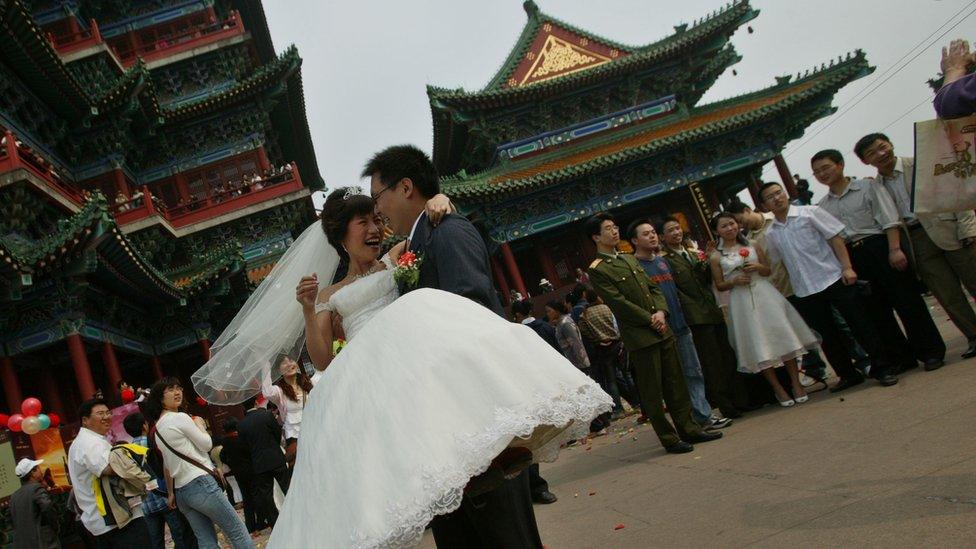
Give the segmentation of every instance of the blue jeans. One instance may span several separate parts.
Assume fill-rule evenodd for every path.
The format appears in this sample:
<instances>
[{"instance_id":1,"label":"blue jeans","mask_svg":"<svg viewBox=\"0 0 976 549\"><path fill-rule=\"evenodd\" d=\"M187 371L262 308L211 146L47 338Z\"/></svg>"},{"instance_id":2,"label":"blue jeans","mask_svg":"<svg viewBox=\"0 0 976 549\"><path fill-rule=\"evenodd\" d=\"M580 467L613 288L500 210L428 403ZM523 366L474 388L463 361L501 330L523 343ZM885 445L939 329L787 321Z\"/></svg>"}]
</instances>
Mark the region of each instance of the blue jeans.
<instances>
[{"instance_id":1,"label":"blue jeans","mask_svg":"<svg viewBox=\"0 0 976 549\"><path fill-rule=\"evenodd\" d=\"M710 422L712 410L706 397L704 377L690 329L675 335L677 349L683 373L692 403L692 419L700 425L707 426Z\"/></svg>"},{"instance_id":2,"label":"blue jeans","mask_svg":"<svg viewBox=\"0 0 976 549\"><path fill-rule=\"evenodd\" d=\"M165 549L165 525L169 525L170 533L175 545L175 549L197 549L196 541L193 534L185 520L177 510L167 510L145 515L144 516L150 537L152 549Z\"/></svg>"},{"instance_id":3,"label":"blue jeans","mask_svg":"<svg viewBox=\"0 0 976 549\"><path fill-rule=\"evenodd\" d=\"M208 475L198 477L182 487L175 490L178 508L186 517L197 539L200 549L219 549L214 525L219 526L234 549L254 549L254 543L241 519L214 478Z\"/></svg>"}]
</instances>

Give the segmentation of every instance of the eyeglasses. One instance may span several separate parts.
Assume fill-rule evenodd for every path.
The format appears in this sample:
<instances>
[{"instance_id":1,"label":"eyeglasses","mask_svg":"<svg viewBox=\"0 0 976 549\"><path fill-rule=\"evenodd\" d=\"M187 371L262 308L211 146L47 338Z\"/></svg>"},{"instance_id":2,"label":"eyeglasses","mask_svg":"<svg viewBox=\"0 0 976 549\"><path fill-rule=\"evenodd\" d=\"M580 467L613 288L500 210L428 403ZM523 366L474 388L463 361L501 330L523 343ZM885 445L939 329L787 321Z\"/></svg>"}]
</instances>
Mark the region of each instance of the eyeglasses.
<instances>
[{"instance_id":1,"label":"eyeglasses","mask_svg":"<svg viewBox=\"0 0 976 549\"><path fill-rule=\"evenodd\" d=\"M769 201L782 195L785 192L781 189L774 191L766 195L763 199L764 202Z\"/></svg>"},{"instance_id":2,"label":"eyeglasses","mask_svg":"<svg viewBox=\"0 0 976 549\"><path fill-rule=\"evenodd\" d=\"M374 194L376 195L371 194L371 198L374 202L378 201L379 197L388 190L389 190L394 187L400 182L398 180L397 182L393 184L386 187L378 193Z\"/></svg>"}]
</instances>

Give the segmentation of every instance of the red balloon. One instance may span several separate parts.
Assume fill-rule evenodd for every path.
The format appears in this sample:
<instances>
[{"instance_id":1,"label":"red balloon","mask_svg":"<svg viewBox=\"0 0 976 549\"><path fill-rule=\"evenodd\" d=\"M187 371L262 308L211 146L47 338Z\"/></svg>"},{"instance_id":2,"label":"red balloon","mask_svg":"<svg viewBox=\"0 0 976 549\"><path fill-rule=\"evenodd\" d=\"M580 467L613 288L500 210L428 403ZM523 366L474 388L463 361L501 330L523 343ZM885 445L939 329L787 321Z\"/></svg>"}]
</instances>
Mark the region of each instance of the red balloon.
<instances>
[{"instance_id":1,"label":"red balloon","mask_svg":"<svg viewBox=\"0 0 976 549\"><path fill-rule=\"evenodd\" d=\"M135 400L135 392L131 389L124 389L121 393L121 397L124 404L128 404Z\"/></svg>"},{"instance_id":2,"label":"red balloon","mask_svg":"<svg viewBox=\"0 0 976 549\"><path fill-rule=\"evenodd\" d=\"M41 413L42 407L41 401L33 397L31 397L24 400L21 407L21 412L24 417L28 417L37 415Z\"/></svg>"},{"instance_id":3,"label":"red balloon","mask_svg":"<svg viewBox=\"0 0 976 549\"><path fill-rule=\"evenodd\" d=\"M8 421L10 416L6 414L0 414L0 426L5 427L6 427Z\"/></svg>"},{"instance_id":4,"label":"red balloon","mask_svg":"<svg viewBox=\"0 0 976 549\"><path fill-rule=\"evenodd\" d=\"M50 427L53 428L57 428L60 424L60 417L55 413L52 412L47 414L50 420Z\"/></svg>"},{"instance_id":5,"label":"red balloon","mask_svg":"<svg viewBox=\"0 0 976 549\"><path fill-rule=\"evenodd\" d=\"M21 414L14 414L8 417L7 426L12 432L21 432L21 424L24 418Z\"/></svg>"},{"instance_id":6,"label":"red balloon","mask_svg":"<svg viewBox=\"0 0 976 549\"><path fill-rule=\"evenodd\" d=\"M203 406L207 406L208 402L202 397L201 396L197 396L196 401L199 405Z\"/></svg>"}]
</instances>

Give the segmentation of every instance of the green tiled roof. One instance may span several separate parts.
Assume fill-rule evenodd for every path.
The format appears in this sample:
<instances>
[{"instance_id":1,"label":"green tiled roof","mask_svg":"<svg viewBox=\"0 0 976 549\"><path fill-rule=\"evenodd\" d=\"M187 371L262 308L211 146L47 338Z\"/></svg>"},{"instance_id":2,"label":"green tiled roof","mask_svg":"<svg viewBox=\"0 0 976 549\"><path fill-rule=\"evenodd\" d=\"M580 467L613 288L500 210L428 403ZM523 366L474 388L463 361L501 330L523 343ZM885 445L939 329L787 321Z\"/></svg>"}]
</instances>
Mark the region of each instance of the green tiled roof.
<instances>
[{"instance_id":1,"label":"green tiled roof","mask_svg":"<svg viewBox=\"0 0 976 549\"><path fill-rule=\"evenodd\" d=\"M741 25L756 17L759 12L750 6L748 0L739 0L716 12L689 28L679 27L675 33L657 42L639 47L622 45L584 31L537 11L532 2L526 2L529 19L513 49L500 69L483 90L476 92L468 92L462 89L450 89L428 86L427 91L432 105L470 105L500 106L519 103L532 98L562 91L652 65L680 54L721 34L729 35ZM587 70L519 87L503 88L502 84L510 77L527 51L540 26L547 21L596 41L631 53Z\"/></svg>"},{"instance_id":2,"label":"green tiled roof","mask_svg":"<svg viewBox=\"0 0 976 549\"><path fill-rule=\"evenodd\" d=\"M529 159L503 163L473 175L461 174L442 180L442 189L451 197L470 202L525 192L620 165L667 149L697 141L779 116L787 115L800 105L812 100L829 103L835 93L848 83L874 71L859 49L854 55L808 74L795 81L788 77L778 79L778 84L759 91L693 109L688 115L663 126L655 125L648 128L633 126L575 146L569 145ZM802 122L806 124L827 113L819 110L817 116Z\"/></svg>"},{"instance_id":3,"label":"green tiled roof","mask_svg":"<svg viewBox=\"0 0 976 549\"><path fill-rule=\"evenodd\" d=\"M162 300L177 300L190 297L207 287L216 278L225 273L240 270L244 264L240 244L235 241L225 243L206 255L196 259L195 270L182 273L179 285L169 274L158 269L143 257L138 250L119 229L110 213L105 197L96 192L78 213L59 221L57 231L40 240L27 239L9 235L0 236L0 276L13 277L22 274L42 273L56 267L62 258L79 253L84 249L95 248L100 262L109 264L106 270L116 278Z\"/></svg>"}]
</instances>

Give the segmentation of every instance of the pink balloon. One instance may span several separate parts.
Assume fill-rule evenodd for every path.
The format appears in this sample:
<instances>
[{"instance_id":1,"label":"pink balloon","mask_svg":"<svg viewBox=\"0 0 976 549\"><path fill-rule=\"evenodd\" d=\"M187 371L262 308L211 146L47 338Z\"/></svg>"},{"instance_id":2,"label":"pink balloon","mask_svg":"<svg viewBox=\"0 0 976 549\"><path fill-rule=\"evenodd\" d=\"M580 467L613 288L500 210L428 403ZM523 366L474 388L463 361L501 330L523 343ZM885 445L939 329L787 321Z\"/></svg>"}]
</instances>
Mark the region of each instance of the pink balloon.
<instances>
[{"instance_id":1,"label":"pink balloon","mask_svg":"<svg viewBox=\"0 0 976 549\"><path fill-rule=\"evenodd\" d=\"M21 407L22 416L26 417L35 416L41 412L42 408L42 404L40 400L33 397L31 397L24 400Z\"/></svg>"},{"instance_id":2,"label":"pink balloon","mask_svg":"<svg viewBox=\"0 0 976 549\"><path fill-rule=\"evenodd\" d=\"M21 432L21 424L24 418L21 414L13 414L8 418L7 426L11 431L16 432Z\"/></svg>"}]
</instances>

